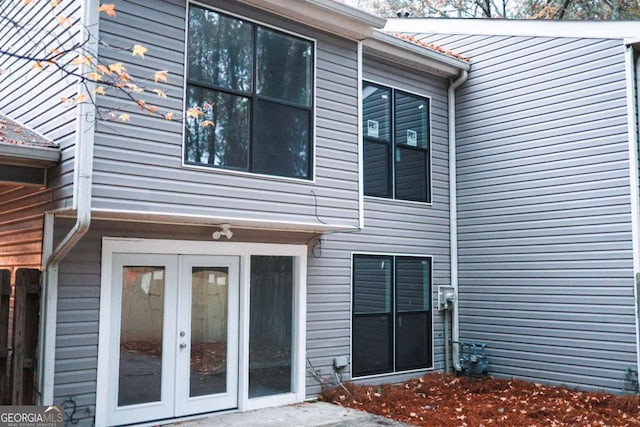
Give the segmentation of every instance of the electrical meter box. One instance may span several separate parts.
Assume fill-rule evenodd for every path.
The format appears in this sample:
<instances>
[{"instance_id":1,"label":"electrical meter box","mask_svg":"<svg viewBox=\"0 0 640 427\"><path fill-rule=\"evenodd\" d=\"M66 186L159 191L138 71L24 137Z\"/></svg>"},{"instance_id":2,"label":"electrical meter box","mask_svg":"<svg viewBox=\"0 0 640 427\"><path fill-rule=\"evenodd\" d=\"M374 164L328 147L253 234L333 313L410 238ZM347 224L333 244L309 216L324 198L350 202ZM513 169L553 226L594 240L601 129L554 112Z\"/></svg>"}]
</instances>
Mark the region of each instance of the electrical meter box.
<instances>
[{"instance_id":1,"label":"electrical meter box","mask_svg":"<svg viewBox=\"0 0 640 427\"><path fill-rule=\"evenodd\" d=\"M451 286L438 286L438 310L448 310L453 308L453 303L455 302L456 298L455 288Z\"/></svg>"}]
</instances>

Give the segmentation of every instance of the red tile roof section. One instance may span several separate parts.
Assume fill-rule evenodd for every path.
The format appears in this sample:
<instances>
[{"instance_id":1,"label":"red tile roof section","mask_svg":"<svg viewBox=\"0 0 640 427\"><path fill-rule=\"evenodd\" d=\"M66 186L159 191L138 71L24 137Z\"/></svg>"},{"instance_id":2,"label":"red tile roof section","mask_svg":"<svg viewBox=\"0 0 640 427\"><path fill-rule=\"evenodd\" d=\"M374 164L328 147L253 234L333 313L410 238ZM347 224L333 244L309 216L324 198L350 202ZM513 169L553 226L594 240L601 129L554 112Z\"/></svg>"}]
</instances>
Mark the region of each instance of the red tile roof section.
<instances>
[{"instance_id":1,"label":"red tile roof section","mask_svg":"<svg viewBox=\"0 0 640 427\"><path fill-rule=\"evenodd\" d=\"M23 145L45 148L53 147L57 147L57 144L29 128L19 123L0 113L0 144Z\"/></svg>"},{"instance_id":2,"label":"red tile roof section","mask_svg":"<svg viewBox=\"0 0 640 427\"><path fill-rule=\"evenodd\" d=\"M470 62L469 58L463 56L454 52L433 44L429 44L416 38L416 37L401 33L391 33L391 35L424 48L432 50L446 55L466 62Z\"/></svg>"}]
</instances>

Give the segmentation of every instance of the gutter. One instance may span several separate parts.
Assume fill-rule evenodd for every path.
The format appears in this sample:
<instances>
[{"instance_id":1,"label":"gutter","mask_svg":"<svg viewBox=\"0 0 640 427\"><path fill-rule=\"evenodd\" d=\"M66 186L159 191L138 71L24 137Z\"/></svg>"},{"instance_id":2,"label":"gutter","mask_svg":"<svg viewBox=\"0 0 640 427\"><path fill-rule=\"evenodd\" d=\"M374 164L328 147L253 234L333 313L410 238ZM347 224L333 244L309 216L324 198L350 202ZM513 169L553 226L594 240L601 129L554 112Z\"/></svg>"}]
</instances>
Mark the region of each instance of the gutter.
<instances>
[{"instance_id":1,"label":"gutter","mask_svg":"<svg viewBox=\"0 0 640 427\"><path fill-rule=\"evenodd\" d=\"M58 290L58 269L60 263L76 245L88 230L91 222L91 205L94 135L94 121L89 118L95 116L95 108L93 104L81 103L77 106L77 113L75 144L75 181L73 202L76 212L76 224L43 262L43 289L42 312L40 326L40 337L38 383L41 389L40 405L53 405L54 393L55 360ZM90 37L86 49L97 52L98 3L96 0L81 2L81 38ZM78 93L90 95L93 84L82 85L80 82ZM89 72L88 66L83 65L79 71L83 75ZM53 230L53 218L48 219Z\"/></svg>"},{"instance_id":2,"label":"gutter","mask_svg":"<svg viewBox=\"0 0 640 427\"><path fill-rule=\"evenodd\" d=\"M451 285L454 291L453 309L451 314L452 330L452 365L457 372L461 372L459 338L458 285L458 257L457 234L457 206L456 159L455 108L455 90L467 80L468 76L468 72L464 69L455 81L452 81L448 89L448 109L449 161L449 187L450 227L450 267ZM449 344L445 342L445 347Z\"/></svg>"}]
</instances>

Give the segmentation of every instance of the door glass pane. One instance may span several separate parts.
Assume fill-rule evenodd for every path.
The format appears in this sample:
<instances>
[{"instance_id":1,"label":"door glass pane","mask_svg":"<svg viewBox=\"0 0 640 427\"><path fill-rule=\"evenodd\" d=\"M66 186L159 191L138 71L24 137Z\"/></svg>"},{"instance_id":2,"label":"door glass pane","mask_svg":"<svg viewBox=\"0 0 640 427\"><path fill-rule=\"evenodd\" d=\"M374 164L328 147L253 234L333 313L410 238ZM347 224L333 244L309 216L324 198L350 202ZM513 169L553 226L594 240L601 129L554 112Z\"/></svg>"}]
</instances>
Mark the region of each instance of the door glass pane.
<instances>
[{"instance_id":1,"label":"door glass pane","mask_svg":"<svg viewBox=\"0 0 640 427\"><path fill-rule=\"evenodd\" d=\"M222 393L226 392L227 366L227 333L229 272L227 267L192 267L191 345L190 360L190 397Z\"/></svg>"},{"instance_id":2,"label":"door glass pane","mask_svg":"<svg viewBox=\"0 0 640 427\"><path fill-rule=\"evenodd\" d=\"M251 24L241 20L232 18L198 6L190 5L189 16L188 43L188 77L193 80L220 87L246 92L251 91L252 77L253 49L253 33Z\"/></svg>"},{"instance_id":3,"label":"door glass pane","mask_svg":"<svg viewBox=\"0 0 640 427\"><path fill-rule=\"evenodd\" d=\"M286 256L251 256L250 304L249 372L249 398L292 392L293 288L294 258Z\"/></svg>"},{"instance_id":4,"label":"door glass pane","mask_svg":"<svg viewBox=\"0 0 640 427\"><path fill-rule=\"evenodd\" d=\"M162 346L165 276L165 267L133 266L124 266L123 270L122 285L122 298L118 395L118 406L123 406L151 402L161 401Z\"/></svg>"},{"instance_id":5,"label":"door glass pane","mask_svg":"<svg viewBox=\"0 0 640 427\"><path fill-rule=\"evenodd\" d=\"M257 93L263 96L286 101L307 107L311 107L312 79L312 43L307 41L269 29L258 27L257 32Z\"/></svg>"},{"instance_id":6,"label":"door glass pane","mask_svg":"<svg viewBox=\"0 0 640 427\"><path fill-rule=\"evenodd\" d=\"M197 117L189 116L185 119L186 146L185 151L185 162L193 164L201 164L234 169L248 170L248 153L250 137L250 104L249 99L244 97L206 89L197 86L187 85L187 108L199 108L202 114Z\"/></svg>"},{"instance_id":7,"label":"door glass pane","mask_svg":"<svg viewBox=\"0 0 640 427\"><path fill-rule=\"evenodd\" d=\"M256 142L252 156L253 162L253 172L282 176L300 178L308 178L310 174L310 111L302 109L259 100L257 105Z\"/></svg>"}]
</instances>

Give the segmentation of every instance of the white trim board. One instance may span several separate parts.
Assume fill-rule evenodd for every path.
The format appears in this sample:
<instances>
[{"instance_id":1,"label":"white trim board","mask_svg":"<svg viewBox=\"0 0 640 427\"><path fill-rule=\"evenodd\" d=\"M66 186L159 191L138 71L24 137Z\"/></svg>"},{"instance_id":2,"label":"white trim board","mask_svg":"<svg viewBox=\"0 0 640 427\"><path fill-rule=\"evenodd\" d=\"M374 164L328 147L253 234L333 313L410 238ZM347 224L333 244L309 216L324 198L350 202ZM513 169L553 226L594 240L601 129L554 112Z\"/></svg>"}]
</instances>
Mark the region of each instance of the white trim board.
<instances>
[{"instance_id":1,"label":"white trim board","mask_svg":"<svg viewBox=\"0 0 640 427\"><path fill-rule=\"evenodd\" d=\"M494 19L414 18L389 18L383 30L389 32L452 34L485 35L521 36L595 38L623 39L627 38L634 39L640 38L640 26L638 22L628 21L562 21L540 20Z\"/></svg>"},{"instance_id":2,"label":"white trim board","mask_svg":"<svg viewBox=\"0 0 640 427\"><path fill-rule=\"evenodd\" d=\"M102 243L98 359L96 406L96 425L105 425L108 418L107 393L109 381L109 354L111 330L112 268L114 254L143 254L184 255L207 255L238 256L240 260L240 284L239 355L238 360L240 367L238 390L238 410L242 411L301 402L305 400L305 389L306 307L307 245L228 242L209 242L159 239L117 238L104 237ZM292 392L270 396L248 399L249 306L250 300L249 288L251 255L282 256L290 256L295 258L294 271L295 284L294 291L294 313L292 363Z\"/></svg>"}]
</instances>

